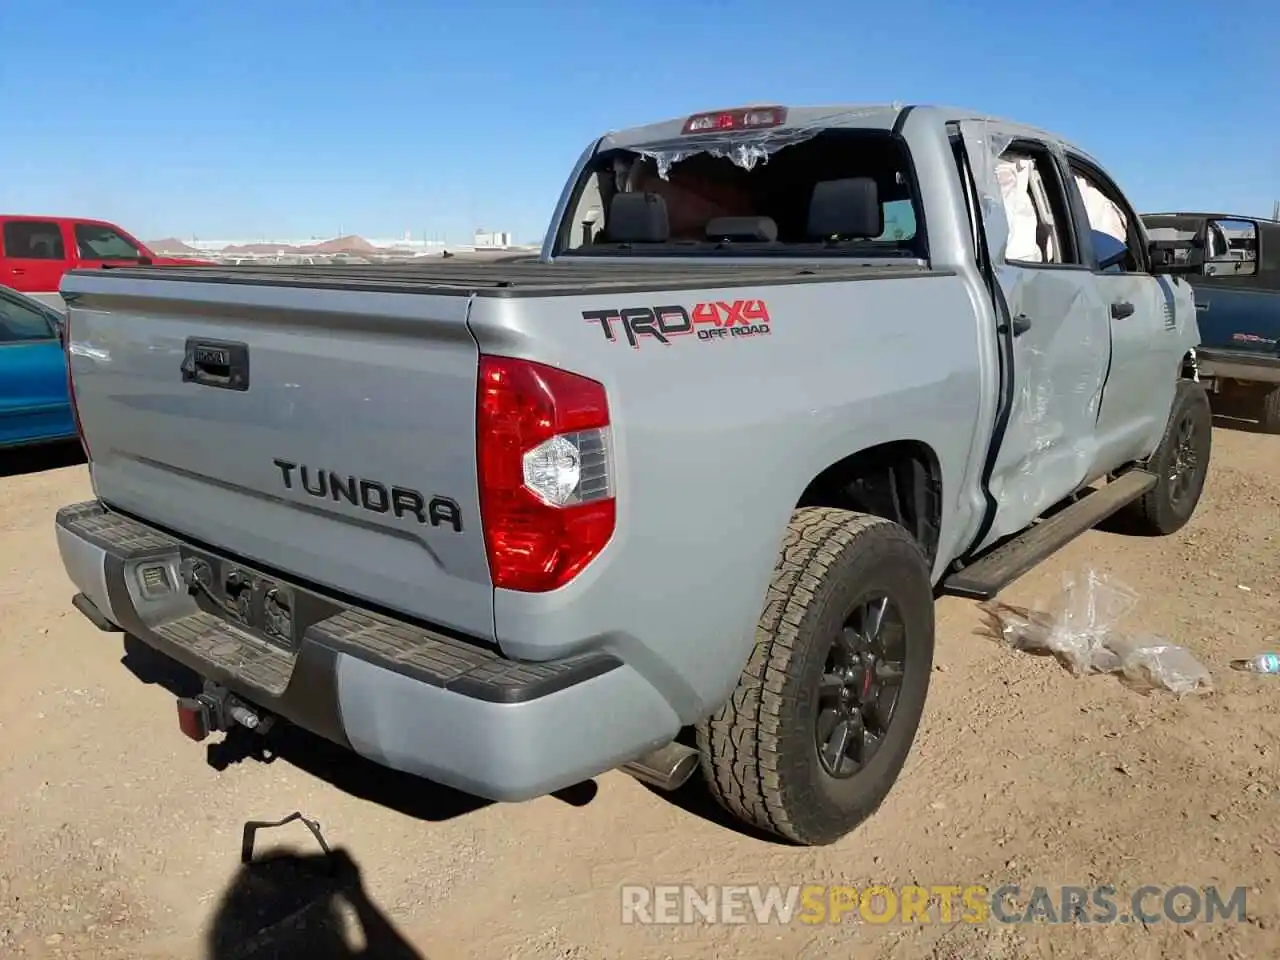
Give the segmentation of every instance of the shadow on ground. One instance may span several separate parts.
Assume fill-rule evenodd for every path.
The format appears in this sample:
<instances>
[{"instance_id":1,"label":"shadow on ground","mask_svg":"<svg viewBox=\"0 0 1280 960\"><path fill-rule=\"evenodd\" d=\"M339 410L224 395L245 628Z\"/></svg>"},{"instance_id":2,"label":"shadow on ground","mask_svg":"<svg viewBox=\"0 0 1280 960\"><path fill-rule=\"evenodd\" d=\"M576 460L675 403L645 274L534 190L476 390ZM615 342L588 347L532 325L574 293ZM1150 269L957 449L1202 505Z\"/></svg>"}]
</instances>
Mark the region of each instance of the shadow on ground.
<instances>
[{"instance_id":1,"label":"shadow on ground","mask_svg":"<svg viewBox=\"0 0 1280 960\"><path fill-rule=\"evenodd\" d=\"M278 958L331 958L341 960L427 960L403 936L366 893L357 863L344 849L328 850L316 824L309 824L323 852L305 854L288 849L277 849L255 859L252 854L252 832L247 829L242 864L221 899L208 928L205 956L210 960L274 960ZM280 826L292 819L303 820L297 815L281 822L261 826Z\"/></svg>"},{"instance_id":2,"label":"shadow on ground","mask_svg":"<svg viewBox=\"0 0 1280 960\"><path fill-rule=\"evenodd\" d=\"M1226 391L1212 395L1210 399L1213 416L1214 427L1249 433L1265 433L1260 421L1263 402L1257 392L1235 392Z\"/></svg>"},{"instance_id":3,"label":"shadow on ground","mask_svg":"<svg viewBox=\"0 0 1280 960\"><path fill-rule=\"evenodd\" d=\"M20 476L86 463L79 441L73 440L54 443L20 447L0 450L0 478Z\"/></svg>"},{"instance_id":4,"label":"shadow on ground","mask_svg":"<svg viewBox=\"0 0 1280 960\"><path fill-rule=\"evenodd\" d=\"M264 736L238 726L207 747L207 762L218 771L245 760L266 763L282 760L330 784L345 793L426 822L443 822L489 806L490 801L417 777L386 768L293 725L282 722ZM161 686L177 697L193 696L201 691L202 681L196 674L133 637L125 635L123 665L144 683ZM555 793L554 797L574 807L583 807L595 798L598 788L592 780Z\"/></svg>"},{"instance_id":5,"label":"shadow on ground","mask_svg":"<svg viewBox=\"0 0 1280 960\"><path fill-rule=\"evenodd\" d=\"M1249 433L1260 433L1264 432L1258 420L1244 417L1215 412L1213 418L1213 427Z\"/></svg>"}]
</instances>

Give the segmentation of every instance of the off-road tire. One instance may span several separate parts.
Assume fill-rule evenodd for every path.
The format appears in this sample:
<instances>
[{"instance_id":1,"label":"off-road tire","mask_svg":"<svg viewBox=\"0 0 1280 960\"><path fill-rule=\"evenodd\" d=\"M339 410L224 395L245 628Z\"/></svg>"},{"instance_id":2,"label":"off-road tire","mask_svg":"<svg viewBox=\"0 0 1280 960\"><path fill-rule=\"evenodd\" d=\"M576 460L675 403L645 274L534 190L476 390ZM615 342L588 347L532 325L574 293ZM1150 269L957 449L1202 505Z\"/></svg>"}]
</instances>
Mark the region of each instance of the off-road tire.
<instances>
[{"instance_id":1,"label":"off-road tire","mask_svg":"<svg viewBox=\"0 0 1280 960\"><path fill-rule=\"evenodd\" d=\"M720 804L745 823L799 845L826 845L843 837L877 810L898 776L912 746L927 696L934 649L934 606L929 564L915 540L898 524L876 517L830 508L802 508L792 515L758 626L754 647L730 700L696 728L702 771L709 788ZM863 769L847 779L836 779L823 769L816 741L818 690L831 641L861 597L873 592L886 594L897 607L905 630L903 674L893 715L880 746Z\"/></svg>"},{"instance_id":2,"label":"off-road tire","mask_svg":"<svg viewBox=\"0 0 1280 960\"><path fill-rule=\"evenodd\" d=\"M1280 387L1276 387L1262 394L1259 412L1259 430L1264 433L1271 434L1280 434Z\"/></svg>"},{"instance_id":3,"label":"off-road tire","mask_svg":"<svg viewBox=\"0 0 1280 960\"><path fill-rule=\"evenodd\" d=\"M1142 497L1125 507L1114 516L1112 529L1141 536L1167 536L1182 528L1193 515L1201 496L1211 456L1212 442L1212 411L1207 393L1201 383L1185 380L1179 382L1172 410L1163 436L1157 449L1143 466L1158 477L1155 486ZM1175 504L1173 498L1174 482L1171 476L1176 462L1180 426L1186 417L1191 417L1194 431L1196 462L1196 475L1185 499Z\"/></svg>"}]
</instances>

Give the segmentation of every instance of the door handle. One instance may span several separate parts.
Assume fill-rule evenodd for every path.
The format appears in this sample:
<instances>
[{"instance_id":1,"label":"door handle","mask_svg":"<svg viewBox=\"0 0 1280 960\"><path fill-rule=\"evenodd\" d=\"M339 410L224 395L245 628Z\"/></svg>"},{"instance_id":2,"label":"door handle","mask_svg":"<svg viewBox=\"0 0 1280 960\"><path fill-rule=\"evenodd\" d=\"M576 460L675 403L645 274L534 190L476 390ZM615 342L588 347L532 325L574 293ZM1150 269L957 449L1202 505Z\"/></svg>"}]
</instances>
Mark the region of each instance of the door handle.
<instances>
[{"instance_id":1,"label":"door handle","mask_svg":"<svg viewBox=\"0 0 1280 960\"><path fill-rule=\"evenodd\" d=\"M13 276L25 276L25 271L23 268L15 267L10 269Z\"/></svg>"},{"instance_id":2,"label":"door handle","mask_svg":"<svg viewBox=\"0 0 1280 960\"><path fill-rule=\"evenodd\" d=\"M1112 319L1124 319L1132 315L1135 311L1134 305L1130 302L1119 302L1111 304L1110 310Z\"/></svg>"},{"instance_id":3,"label":"door handle","mask_svg":"<svg viewBox=\"0 0 1280 960\"><path fill-rule=\"evenodd\" d=\"M1031 325L1031 320L1026 314L1018 314L1012 318L1011 328L1012 332L1015 337L1022 335L1030 329Z\"/></svg>"},{"instance_id":4,"label":"door handle","mask_svg":"<svg viewBox=\"0 0 1280 960\"><path fill-rule=\"evenodd\" d=\"M180 368L183 382L193 382L200 385L237 391L247 391L249 386L249 358L247 344L237 342L189 339L186 342L183 361Z\"/></svg>"},{"instance_id":5,"label":"door handle","mask_svg":"<svg viewBox=\"0 0 1280 960\"><path fill-rule=\"evenodd\" d=\"M1197 302L1195 305L1196 310L1199 312L1207 312L1210 308L1210 304Z\"/></svg>"}]
</instances>

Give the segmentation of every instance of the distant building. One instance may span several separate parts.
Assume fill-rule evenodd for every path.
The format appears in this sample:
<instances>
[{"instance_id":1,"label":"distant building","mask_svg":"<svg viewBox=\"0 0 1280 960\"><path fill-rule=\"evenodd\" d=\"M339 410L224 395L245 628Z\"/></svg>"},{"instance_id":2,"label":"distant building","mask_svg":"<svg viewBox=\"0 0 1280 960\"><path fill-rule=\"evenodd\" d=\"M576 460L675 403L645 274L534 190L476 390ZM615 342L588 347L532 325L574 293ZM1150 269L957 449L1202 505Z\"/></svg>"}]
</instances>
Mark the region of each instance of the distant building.
<instances>
[{"instance_id":1,"label":"distant building","mask_svg":"<svg viewBox=\"0 0 1280 960\"><path fill-rule=\"evenodd\" d=\"M475 248L498 247L504 248L512 246L512 234L508 232L491 232L480 229L475 231L473 241Z\"/></svg>"}]
</instances>

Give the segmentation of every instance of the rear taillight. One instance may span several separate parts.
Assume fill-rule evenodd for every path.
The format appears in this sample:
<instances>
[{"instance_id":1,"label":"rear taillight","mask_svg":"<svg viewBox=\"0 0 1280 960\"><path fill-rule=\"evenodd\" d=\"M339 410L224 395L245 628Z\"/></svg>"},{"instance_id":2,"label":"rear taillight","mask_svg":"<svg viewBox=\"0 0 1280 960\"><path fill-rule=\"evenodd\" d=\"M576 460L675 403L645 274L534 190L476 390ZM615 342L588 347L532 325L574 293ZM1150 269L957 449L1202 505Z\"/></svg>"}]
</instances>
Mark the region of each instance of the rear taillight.
<instances>
[{"instance_id":1,"label":"rear taillight","mask_svg":"<svg viewBox=\"0 0 1280 960\"><path fill-rule=\"evenodd\" d=\"M71 351L72 341L71 318L69 309L60 328L60 335L63 346L68 398L76 431L87 462L92 460L79 413L72 371L72 356Z\"/></svg>"},{"instance_id":2,"label":"rear taillight","mask_svg":"<svg viewBox=\"0 0 1280 960\"><path fill-rule=\"evenodd\" d=\"M478 468L481 516L491 576L496 587L526 592L546 592L567 584L604 549L613 534L616 521L610 419L605 388L596 381L552 367L523 360L485 356L480 360L477 411Z\"/></svg>"}]
</instances>

